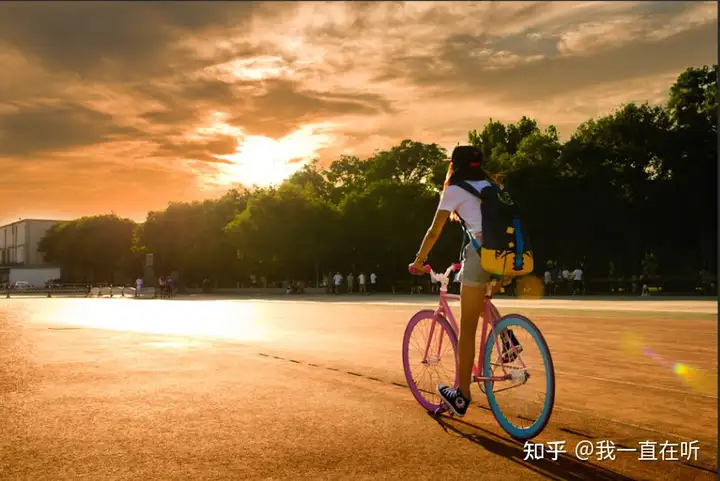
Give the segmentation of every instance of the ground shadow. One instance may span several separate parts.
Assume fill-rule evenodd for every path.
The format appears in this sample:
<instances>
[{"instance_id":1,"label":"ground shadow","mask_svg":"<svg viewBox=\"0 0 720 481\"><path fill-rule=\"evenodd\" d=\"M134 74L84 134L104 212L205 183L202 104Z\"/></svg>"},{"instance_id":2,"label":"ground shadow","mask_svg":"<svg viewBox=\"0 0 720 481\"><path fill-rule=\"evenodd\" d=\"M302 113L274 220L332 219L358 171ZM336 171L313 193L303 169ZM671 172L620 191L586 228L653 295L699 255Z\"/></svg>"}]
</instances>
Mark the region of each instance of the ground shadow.
<instances>
[{"instance_id":1,"label":"ground shadow","mask_svg":"<svg viewBox=\"0 0 720 481\"><path fill-rule=\"evenodd\" d=\"M635 479L616 472L578 459L569 454L561 454L555 462L551 459L535 460L525 460L524 443L514 440L505 438L473 424L454 418L428 413L446 432L456 434L476 444L497 455L503 456L510 461L551 479L557 479L573 481L587 480L610 481L636 481ZM454 424L461 424L473 428L474 433L466 433L462 431Z\"/></svg>"}]
</instances>

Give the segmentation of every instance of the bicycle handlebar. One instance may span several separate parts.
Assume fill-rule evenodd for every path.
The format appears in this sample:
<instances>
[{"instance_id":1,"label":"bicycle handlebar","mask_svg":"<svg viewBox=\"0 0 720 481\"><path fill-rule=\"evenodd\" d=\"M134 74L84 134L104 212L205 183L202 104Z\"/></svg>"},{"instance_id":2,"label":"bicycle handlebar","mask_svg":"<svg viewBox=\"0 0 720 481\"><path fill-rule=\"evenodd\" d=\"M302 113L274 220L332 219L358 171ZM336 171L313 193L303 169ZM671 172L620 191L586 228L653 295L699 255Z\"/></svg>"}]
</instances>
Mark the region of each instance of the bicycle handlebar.
<instances>
[{"instance_id":1,"label":"bicycle handlebar","mask_svg":"<svg viewBox=\"0 0 720 481\"><path fill-rule=\"evenodd\" d=\"M460 270L462 263L454 263L443 273L437 273L433 271L430 265L423 265L423 272L417 272L411 263L408 267L409 272L413 275L421 275L424 273L430 274L431 278L439 282L448 281L451 273ZM493 282L498 281L504 286L509 284L512 280L511 276L505 278L496 275L492 275L491 278Z\"/></svg>"},{"instance_id":2,"label":"bicycle handlebar","mask_svg":"<svg viewBox=\"0 0 720 481\"><path fill-rule=\"evenodd\" d=\"M443 276L443 274L439 274L433 271L429 264L423 266L424 273L430 274L432 279L438 278L438 276ZM447 269L444 275L448 277L450 273L460 270L462 264L458 263L454 263ZM417 272L411 263L408 267L409 272L414 275L421 275L423 272Z\"/></svg>"}]
</instances>

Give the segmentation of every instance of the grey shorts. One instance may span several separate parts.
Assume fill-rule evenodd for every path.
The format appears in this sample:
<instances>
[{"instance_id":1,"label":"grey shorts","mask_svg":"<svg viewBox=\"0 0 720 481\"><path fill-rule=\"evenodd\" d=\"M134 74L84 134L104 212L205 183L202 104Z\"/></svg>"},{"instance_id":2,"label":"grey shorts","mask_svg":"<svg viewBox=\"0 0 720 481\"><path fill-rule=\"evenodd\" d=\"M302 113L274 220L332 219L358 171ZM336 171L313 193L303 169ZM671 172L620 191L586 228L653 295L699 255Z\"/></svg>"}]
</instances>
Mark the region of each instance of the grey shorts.
<instances>
[{"instance_id":1,"label":"grey shorts","mask_svg":"<svg viewBox=\"0 0 720 481\"><path fill-rule=\"evenodd\" d=\"M461 284L472 286L480 286L490 281L490 274L483 270L481 263L480 256L471 243L468 243L464 249L463 253L462 266L458 278Z\"/></svg>"}]
</instances>

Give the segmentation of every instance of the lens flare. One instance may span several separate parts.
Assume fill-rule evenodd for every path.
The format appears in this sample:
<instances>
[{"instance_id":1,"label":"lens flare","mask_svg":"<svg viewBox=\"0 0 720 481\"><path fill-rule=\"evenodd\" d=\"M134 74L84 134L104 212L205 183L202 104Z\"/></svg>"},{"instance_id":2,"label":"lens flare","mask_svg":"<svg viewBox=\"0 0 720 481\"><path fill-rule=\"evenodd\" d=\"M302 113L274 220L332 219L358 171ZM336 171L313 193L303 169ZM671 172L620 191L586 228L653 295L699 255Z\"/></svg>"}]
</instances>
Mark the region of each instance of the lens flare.
<instances>
[{"instance_id":1,"label":"lens flare","mask_svg":"<svg viewBox=\"0 0 720 481\"><path fill-rule=\"evenodd\" d=\"M706 395L717 396L717 377L703 371L698 368L680 363L673 364L673 370L678 377L683 381L686 386L695 391Z\"/></svg>"},{"instance_id":2,"label":"lens flare","mask_svg":"<svg viewBox=\"0 0 720 481\"><path fill-rule=\"evenodd\" d=\"M673 370L677 375L682 376L688 375L690 371L690 369L685 365L681 363L677 363L673 366Z\"/></svg>"},{"instance_id":3,"label":"lens flare","mask_svg":"<svg viewBox=\"0 0 720 481\"><path fill-rule=\"evenodd\" d=\"M532 275L526 275L517 279L516 286L516 292L518 297L522 299L538 299L542 297L544 292L544 285L541 279Z\"/></svg>"},{"instance_id":4,"label":"lens flare","mask_svg":"<svg viewBox=\"0 0 720 481\"><path fill-rule=\"evenodd\" d=\"M621 344L623 351L627 354L639 354L641 351L641 342L640 338L636 335L631 333L624 333L621 337Z\"/></svg>"},{"instance_id":5,"label":"lens flare","mask_svg":"<svg viewBox=\"0 0 720 481\"><path fill-rule=\"evenodd\" d=\"M707 395L713 396L717 396L717 376L702 370L696 367L681 363L672 363L666 360L649 348L644 346L641 338L635 334L630 332L626 332L621 335L620 343L623 350L626 354L636 355L641 354L673 372L687 387L696 392Z\"/></svg>"}]
</instances>

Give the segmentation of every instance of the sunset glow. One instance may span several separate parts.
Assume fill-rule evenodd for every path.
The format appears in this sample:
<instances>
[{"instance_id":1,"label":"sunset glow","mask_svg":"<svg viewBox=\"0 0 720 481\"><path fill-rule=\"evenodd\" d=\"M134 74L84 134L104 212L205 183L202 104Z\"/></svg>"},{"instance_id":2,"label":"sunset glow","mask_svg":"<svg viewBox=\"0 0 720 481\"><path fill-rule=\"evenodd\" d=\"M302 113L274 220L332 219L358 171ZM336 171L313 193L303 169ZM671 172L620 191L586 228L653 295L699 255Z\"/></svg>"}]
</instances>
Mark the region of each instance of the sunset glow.
<instances>
[{"instance_id":1,"label":"sunset glow","mask_svg":"<svg viewBox=\"0 0 720 481\"><path fill-rule=\"evenodd\" d=\"M223 166L222 173L218 175L218 181L230 184L236 183L264 187L278 184L298 170L308 162L312 160L315 153L320 149L329 146L333 138L327 134L316 134L311 127L306 127L278 140L263 136L248 136L243 139L236 154L220 156L232 163Z\"/></svg>"},{"instance_id":2,"label":"sunset glow","mask_svg":"<svg viewBox=\"0 0 720 481\"><path fill-rule=\"evenodd\" d=\"M230 82L237 80L251 80L258 81L269 78L279 77L292 74L293 70L284 63L283 59L279 57L269 56L246 59L236 59L226 63L213 66L206 69L206 73L221 81Z\"/></svg>"},{"instance_id":3,"label":"sunset glow","mask_svg":"<svg viewBox=\"0 0 720 481\"><path fill-rule=\"evenodd\" d=\"M0 222L40 212L55 212L62 217L109 211L135 216L178 200L197 200L216 196L233 184L274 186L314 158L324 167L345 153L363 158L409 139L450 148L492 119L508 123L528 115L544 127L553 123L566 140L580 122L607 114L625 102L663 102L676 75L688 67L717 63L717 8L715 2L266 2L50 2L0 2L0 166Z\"/></svg>"}]
</instances>

